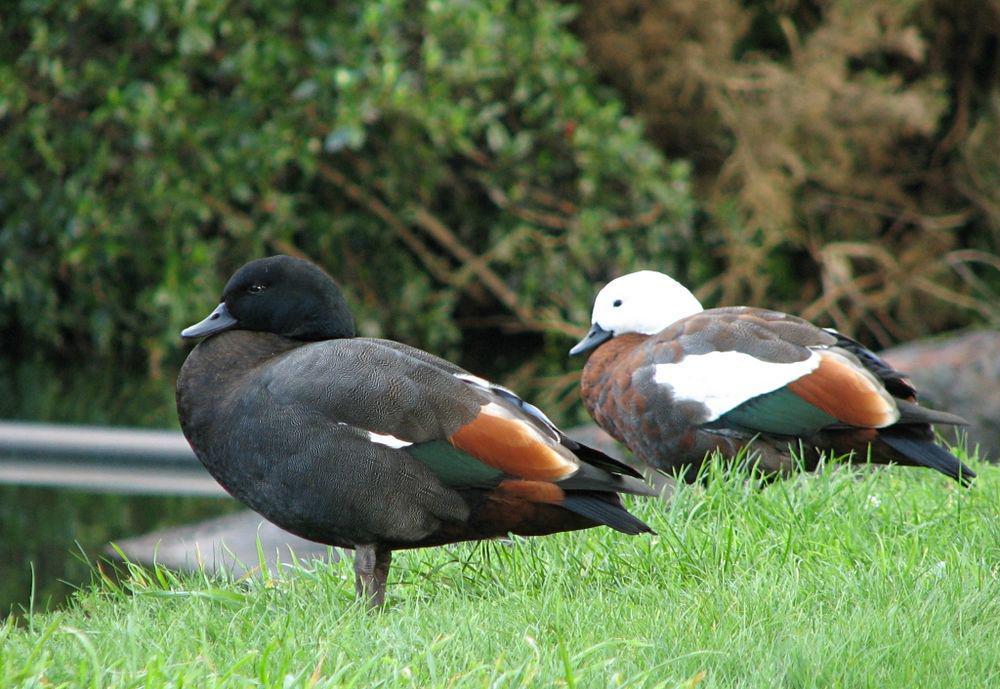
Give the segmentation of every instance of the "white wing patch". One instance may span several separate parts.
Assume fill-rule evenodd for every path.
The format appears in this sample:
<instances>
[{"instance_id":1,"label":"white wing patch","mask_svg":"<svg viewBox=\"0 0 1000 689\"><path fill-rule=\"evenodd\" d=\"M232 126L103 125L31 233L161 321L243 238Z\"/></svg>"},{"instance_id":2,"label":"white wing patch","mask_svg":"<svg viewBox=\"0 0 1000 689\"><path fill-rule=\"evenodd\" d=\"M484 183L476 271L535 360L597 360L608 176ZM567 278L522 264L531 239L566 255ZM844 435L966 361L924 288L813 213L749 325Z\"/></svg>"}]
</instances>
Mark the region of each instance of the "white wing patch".
<instances>
[{"instance_id":1,"label":"white wing patch","mask_svg":"<svg viewBox=\"0 0 1000 689\"><path fill-rule=\"evenodd\" d=\"M494 385L483 378L467 373L455 373L454 376L459 379L489 391Z\"/></svg>"},{"instance_id":2,"label":"white wing patch","mask_svg":"<svg viewBox=\"0 0 1000 689\"><path fill-rule=\"evenodd\" d=\"M475 376L470 373L457 373L453 375L460 380L464 380L466 383L470 383L485 390L489 390L494 384L484 378L480 378L479 376Z\"/></svg>"},{"instance_id":3,"label":"white wing patch","mask_svg":"<svg viewBox=\"0 0 1000 689\"><path fill-rule=\"evenodd\" d=\"M814 351L809 358L799 362L785 363L775 363L763 361L745 353L732 351L718 351L700 355L688 355L676 363L655 365L654 382L670 387L675 399L699 402L708 408L710 417L705 421L712 421L750 399L776 390L806 375L816 369L821 361L819 353Z\"/></svg>"},{"instance_id":4,"label":"white wing patch","mask_svg":"<svg viewBox=\"0 0 1000 689\"><path fill-rule=\"evenodd\" d=\"M369 439L372 442L384 445L396 449L409 446L413 444L412 442L406 441L391 435L375 433L371 431L366 431Z\"/></svg>"},{"instance_id":5,"label":"white wing patch","mask_svg":"<svg viewBox=\"0 0 1000 689\"><path fill-rule=\"evenodd\" d=\"M351 430L352 432L363 435L371 442L383 445L392 448L397 449L409 446L414 443L406 441L389 434L381 434L371 431L353 426L344 422L336 422L337 425Z\"/></svg>"}]
</instances>

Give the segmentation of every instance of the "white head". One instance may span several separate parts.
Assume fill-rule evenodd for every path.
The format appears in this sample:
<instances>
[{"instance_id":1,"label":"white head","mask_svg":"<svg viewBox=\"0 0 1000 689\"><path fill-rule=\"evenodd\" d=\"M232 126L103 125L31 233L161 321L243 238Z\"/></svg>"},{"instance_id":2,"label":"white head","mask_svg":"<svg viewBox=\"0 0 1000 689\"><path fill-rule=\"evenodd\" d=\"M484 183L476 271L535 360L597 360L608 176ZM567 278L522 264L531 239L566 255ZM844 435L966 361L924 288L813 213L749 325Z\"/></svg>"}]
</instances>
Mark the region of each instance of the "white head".
<instances>
[{"instance_id":1,"label":"white head","mask_svg":"<svg viewBox=\"0 0 1000 689\"><path fill-rule=\"evenodd\" d=\"M570 354L577 354L590 350L611 337L630 333L655 334L680 319L702 311L703 307L689 290L667 275L654 271L645 270L628 274L611 281L597 294L592 314L592 327L586 338L570 350Z\"/></svg>"}]
</instances>

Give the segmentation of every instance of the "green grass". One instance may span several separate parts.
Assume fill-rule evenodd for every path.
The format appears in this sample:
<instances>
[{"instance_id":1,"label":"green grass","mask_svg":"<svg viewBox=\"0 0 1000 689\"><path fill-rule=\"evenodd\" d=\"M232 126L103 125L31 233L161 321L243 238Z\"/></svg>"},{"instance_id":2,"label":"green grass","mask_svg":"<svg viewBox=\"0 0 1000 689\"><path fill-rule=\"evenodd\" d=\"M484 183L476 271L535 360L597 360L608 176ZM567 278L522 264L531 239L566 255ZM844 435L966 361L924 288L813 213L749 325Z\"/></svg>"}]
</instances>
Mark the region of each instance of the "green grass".
<instances>
[{"instance_id":1,"label":"green grass","mask_svg":"<svg viewBox=\"0 0 1000 689\"><path fill-rule=\"evenodd\" d=\"M758 489L736 475L717 478L707 487L683 488L667 506L651 501L632 503L660 535L629 538L604 529L505 544L472 544L396 554L386 610L370 615L355 604L350 562L295 568L234 582L134 569L121 585L104 581L79 592L64 611L27 614L0 627L0 685L60 687L638 687L760 687L983 688L1000 686L1000 468L973 462L981 478L969 492L933 472L901 468L870 472L835 469Z\"/></svg>"}]
</instances>

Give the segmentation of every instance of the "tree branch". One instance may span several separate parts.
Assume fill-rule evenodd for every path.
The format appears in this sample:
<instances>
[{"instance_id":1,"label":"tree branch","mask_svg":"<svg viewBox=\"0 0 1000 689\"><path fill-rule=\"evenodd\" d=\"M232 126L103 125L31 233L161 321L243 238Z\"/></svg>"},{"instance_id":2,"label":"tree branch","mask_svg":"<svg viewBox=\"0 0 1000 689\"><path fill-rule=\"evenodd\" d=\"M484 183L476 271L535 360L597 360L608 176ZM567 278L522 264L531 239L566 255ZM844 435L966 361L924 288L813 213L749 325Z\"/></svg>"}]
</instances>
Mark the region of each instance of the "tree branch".
<instances>
[{"instance_id":1,"label":"tree branch","mask_svg":"<svg viewBox=\"0 0 1000 689\"><path fill-rule=\"evenodd\" d=\"M349 198L365 208L388 225L423 264L431 275L437 280L445 284L452 284L449 266L431 251L417 235L384 203L347 178L343 173L328 164L321 162L317 166L322 177L340 189Z\"/></svg>"}]
</instances>

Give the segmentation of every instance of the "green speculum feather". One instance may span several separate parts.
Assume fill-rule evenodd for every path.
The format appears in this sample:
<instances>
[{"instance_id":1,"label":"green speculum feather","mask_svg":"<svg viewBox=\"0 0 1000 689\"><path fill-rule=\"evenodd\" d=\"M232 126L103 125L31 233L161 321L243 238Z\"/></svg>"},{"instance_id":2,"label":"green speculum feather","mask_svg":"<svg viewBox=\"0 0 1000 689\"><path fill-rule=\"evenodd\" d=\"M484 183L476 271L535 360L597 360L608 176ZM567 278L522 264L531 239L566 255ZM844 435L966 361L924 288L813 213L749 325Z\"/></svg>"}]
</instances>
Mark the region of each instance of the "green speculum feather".
<instances>
[{"instance_id":1,"label":"green speculum feather","mask_svg":"<svg viewBox=\"0 0 1000 689\"><path fill-rule=\"evenodd\" d=\"M505 475L500 471L483 463L471 455L455 447L446 441L435 441L413 445L407 448L408 452L423 463L446 485L453 487L492 486Z\"/></svg>"},{"instance_id":2,"label":"green speculum feather","mask_svg":"<svg viewBox=\"0 0 1000 689\"><path fill-rule=\"evenodd\" d=\"M748 400L720 417L718 421L725 425L738 425L755 431L783 435L809 435L837 422L836 418L804 400L787 388L783 388Z\"/></svg>"}]
</instances>

